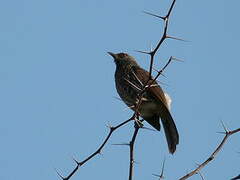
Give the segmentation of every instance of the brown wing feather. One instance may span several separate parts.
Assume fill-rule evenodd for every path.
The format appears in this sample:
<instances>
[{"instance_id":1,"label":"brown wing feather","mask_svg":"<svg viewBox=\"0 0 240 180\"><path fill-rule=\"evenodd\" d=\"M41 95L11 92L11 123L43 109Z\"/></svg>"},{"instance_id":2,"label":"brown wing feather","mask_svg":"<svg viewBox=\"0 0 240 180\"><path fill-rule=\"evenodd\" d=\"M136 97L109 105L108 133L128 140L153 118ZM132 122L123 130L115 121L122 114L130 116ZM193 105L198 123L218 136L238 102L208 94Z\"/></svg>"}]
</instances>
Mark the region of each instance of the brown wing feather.
<instances>
[{"instance_id":1,"label":"brown wing feather","mask_svg":"<svg viewBox=\"0 0 240 180\"><path fill-rule=\"evenodd\" d=\"M179 137L177 129L172 117L167 107L168 107L166 98L163 91L159 85L155 82L152 84L157 85L152 87L147 90L147 93L155 99L153 100L158 100L159 106L160 104L159 112L160 118L161 118L165 133L170 153L174 153L176 149L176 146L179 142ZM146 84L148 80L149 76L149 73L145 70L139 67L132 67L133 71L136 75L138 79L143 83L141 84ZM159 117L153 114L153 117L146 120L158 130L160 130L160 125L156 118L153 118L155 117ZM157 126L155 125L157 122Z\"/></svg>"},{"instance_id":2,"label":"brown wing feather","mask_svg":"<svg viewBox=\"0 0 240 180\"><path fill-rule=\"evenodd\" d=\"M149 93L156 99L158 99L160 104L164 104L165 107L168 107L167 101L164 93L162 89L158 84L156 81L152 84L157 85L152 87L147 90L147 93ZM145 84L146 84L149 78L149 72L148 72L145 70L139 67L135 68L137 67L132 67L132 68L134 72L142 83ZM151 79L153 79L152 77Z\"/></svg>"}]
</instances>

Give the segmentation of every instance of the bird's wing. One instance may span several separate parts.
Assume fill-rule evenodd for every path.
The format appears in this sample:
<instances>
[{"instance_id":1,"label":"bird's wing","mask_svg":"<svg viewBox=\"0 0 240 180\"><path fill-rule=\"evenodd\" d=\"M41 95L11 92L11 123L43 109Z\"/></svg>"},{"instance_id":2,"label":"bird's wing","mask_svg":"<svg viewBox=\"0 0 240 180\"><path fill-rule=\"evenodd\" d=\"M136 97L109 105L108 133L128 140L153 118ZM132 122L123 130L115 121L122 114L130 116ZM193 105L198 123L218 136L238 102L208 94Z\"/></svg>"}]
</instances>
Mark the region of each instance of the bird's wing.
<instances>
[{"instance_id":1,"label":"bird's wing","mask_svg":"<svg viewBox=\"0 0 240 180\"><path fill-rule=\"evenodd\" d=\"M159 110L160 116L164 129L170 153L174 153L176 149L176 146L179 142L179 137L177 129L173 119L169 111L166 97L163 91L159 85L158 86L157 82L153 82L153 86L148 89L147 91L148 95L152 96L156 101L157 99L160 106L161 106ZM132 67L132 69L135 74L139 80L140 82L141 80L142 84L146 84L149 78L149 73L145 70L139 67ZM151 124L153 119L151 119L155 117L154 115L152 118L148 120L149 123L159 130L158 126L154 126L157 124ZM152 77L151 80L153 80Z\"/></svg>"},{"instance_id":2,"label":"bird's wing","mask_svg":"<svg viewBox=\"0 0 240 180\"><path fill-rule=\"evenodd\" d=\"M149 83L153 83L152 84L152 88L151 86L147 91L148 93L156 99L158 99L160 104L164 104L164 106L168 108L168 105L166 97L162 89L158 84L155 80L155 82L149 81ZM133 66L132 69L133 72L138 79L139 82L140 80L142 84L145 85L147 82L149 78L149 72L148 72L145 70L139 67L137 67ZM151 79L152 80L153 80L152 76Z\"/></svg>"}]
</instances>

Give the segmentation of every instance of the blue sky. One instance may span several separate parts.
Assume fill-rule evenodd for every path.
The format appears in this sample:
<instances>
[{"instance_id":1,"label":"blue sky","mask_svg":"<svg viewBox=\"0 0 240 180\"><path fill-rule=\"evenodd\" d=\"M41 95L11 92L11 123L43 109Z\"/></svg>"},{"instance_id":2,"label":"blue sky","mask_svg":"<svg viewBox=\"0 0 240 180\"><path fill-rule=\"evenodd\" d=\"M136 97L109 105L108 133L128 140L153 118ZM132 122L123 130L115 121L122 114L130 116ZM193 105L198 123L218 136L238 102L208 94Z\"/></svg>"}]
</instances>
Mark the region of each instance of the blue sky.
<instances>
[{"instance_id":1,"label":"blue sky","mask_svg":"<svg viewBox=\"0 0 240 180\"><path fill-rule=\"evenodd\" d=\"M140 65L148 69L149 58L142 54L137 53L133 50L148 50L150 46L155 44L161 35L163 24L157 19L142 13L143 9L163 16L171 2L170 0L154 1L145 0L131 1L90 0L86 1L76 0L67 1L63 0L45 0L39 1L31 0L9 0L0 2L0 85L0 117L1 121L0 132L1 151L0 160L0 179L4 180L27 179L58 179L54 169L65 175L74 167L73 157L79 160L83 159L97 148L108 133L107 124L115 125L129 118L132 113L123 103L113 97L118 97L113 78L115 66L107 51L118 52L124 51L136 57ZM240 35L239 10L240 2L236 0L228 1L224 0L212 1L205 0L197 1L177 1L169 24L169 34L188 40L189 42L167 40L161 48L156 58L155 67L160 69L169 56L174 56L185 61L172 63L165 72L166 78L161 77L160 81L167 83L163 87L173 99L172 112L180 134L180 142L175 155L169 155L163 132L156 132L141 130L136 143L136 162L134 180L157 179L151 174L160 172L162 161L166 156L166 168L165 173L166 179L177 179L207 158L224 136L215 132L222 131L221 120L231 129L239 128L239 119L238 115L240 98L238 94L240 90L239 79L239 47ZM113 179L117 180L128 179L128 148L123 146L112 146L111 144L129 142L134 126L130 124L115 132L103 151L103 155L98 156L85 165L72 179ZM240 134L232 136L214 161L201 171L206 179L227 179L240 174L239 157L240 146L239 142ZM198 174L191 179L200 179Z\"/></svg>"}]
</instances>

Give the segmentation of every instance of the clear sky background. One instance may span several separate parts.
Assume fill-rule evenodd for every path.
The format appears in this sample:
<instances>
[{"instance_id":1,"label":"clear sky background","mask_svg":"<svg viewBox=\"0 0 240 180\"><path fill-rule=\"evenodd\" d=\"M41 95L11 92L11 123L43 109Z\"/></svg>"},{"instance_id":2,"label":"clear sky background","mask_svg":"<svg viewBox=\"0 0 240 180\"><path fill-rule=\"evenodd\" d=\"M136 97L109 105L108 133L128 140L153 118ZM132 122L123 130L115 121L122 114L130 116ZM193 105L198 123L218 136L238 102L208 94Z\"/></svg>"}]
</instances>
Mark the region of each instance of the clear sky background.
<instances>
[{"instance_id":1,"label":"clear sky background","mask_svg":"<svg viewBox=\"0 0 240 180\"><path fill-rule=\"evenodd\" d=\"M149 59L146 55L137 53L133 50L149 50L150 46L155 44L161 35L163 23L157 19L142 13L143 9L164 16L170 4L171 0L123 0L119 1L103 0L40 0L8 0L0 2L0 127L0 180L15 180L19 179L34 180L50 180L59 179L55 172L55 168L63 175L67 175L75 166L72 157L82 160L97 148L108 133L107 124L115 125L129 118L132 113L123 103L113 97L118 97L115 87L114 77L115 66L112 59L106 52L127 52L137 58L142 67L148 68ZM222 139L223 135L215 133L223 130L221 126L221 119L231 129L239 128L240 123L239 116L240 87L239 82L240 74L239 70L240 64L239 57L240 25L239 0L203 0L199 1L187 0L177 0L173 13L170 20L169 34L188 40L189 42L167 40L161 48L156 59L155 67L160 68L171 55L186 61L172 63L165 72L166 78L161 77L160 81L166 83L163 87L173 98L172 112L180 134L180 142L175 155L169 155L164 133L141 130L136 142L135 156L136 162L134 179L141 180L158 179L151 174L160 172L164 157L166 157L165 177L170 180L179 178L195 167L199 163L206 159ZM122 180L128 178L129 148L124 146L112 146L111 144L129 142L133 131L133 123L115 132L103 151L102 155L95 157L79 170L71 180L82 179L86 180L99 179L106 179ZM214 161L201 171L205 179L214 179L225 180L240 174L239 156L240 146L239 140L240 134L232 136ZM201 179L196 174L192 179Z\"/></svg>"}]
</instances>

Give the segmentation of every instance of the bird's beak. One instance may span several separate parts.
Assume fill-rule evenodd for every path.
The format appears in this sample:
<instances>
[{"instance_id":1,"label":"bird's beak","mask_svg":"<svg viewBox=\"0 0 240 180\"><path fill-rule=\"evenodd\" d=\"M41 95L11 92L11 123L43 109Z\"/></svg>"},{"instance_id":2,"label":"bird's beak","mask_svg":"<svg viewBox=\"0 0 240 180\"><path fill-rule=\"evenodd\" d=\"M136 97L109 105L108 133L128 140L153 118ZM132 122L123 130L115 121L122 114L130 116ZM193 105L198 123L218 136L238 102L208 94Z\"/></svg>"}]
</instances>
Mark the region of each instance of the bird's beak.
<instances>
[{"instance_id":1,"label":"bird's beak","mask_svg":"<svg viewBox=\"0 0 240 180\"><path fill-rule=\"evenodd\" d=\"M116 54L115 54L111 52L106 52L113 57L115 59L116 58Z\"/></svg>"}]
</instances>

